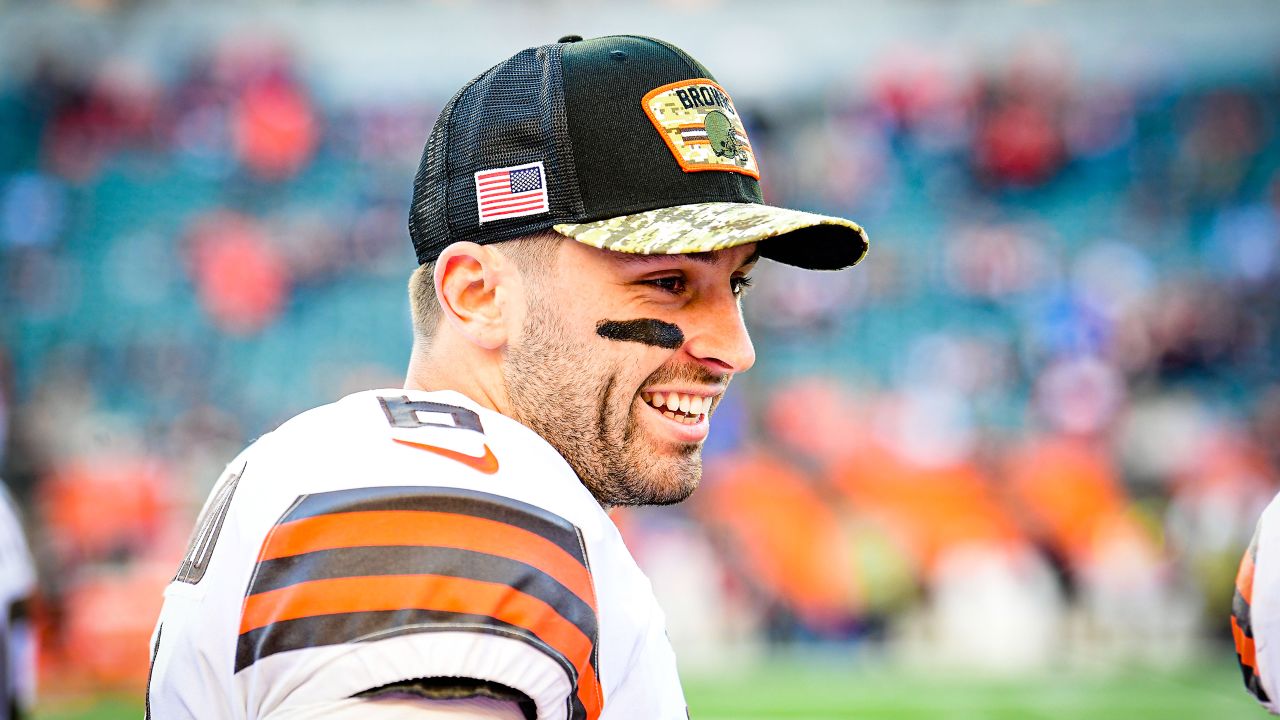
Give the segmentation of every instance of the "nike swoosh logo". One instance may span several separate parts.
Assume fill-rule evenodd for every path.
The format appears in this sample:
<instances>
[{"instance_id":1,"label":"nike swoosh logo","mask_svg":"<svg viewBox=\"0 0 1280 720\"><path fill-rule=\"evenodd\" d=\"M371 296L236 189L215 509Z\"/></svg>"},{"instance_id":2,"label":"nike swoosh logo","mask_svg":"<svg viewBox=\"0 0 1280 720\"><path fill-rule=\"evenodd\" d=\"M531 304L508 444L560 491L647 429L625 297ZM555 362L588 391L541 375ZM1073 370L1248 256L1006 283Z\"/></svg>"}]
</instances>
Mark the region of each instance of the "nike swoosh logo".
<instances>
[{"instance_id":1,"label":"nike swoosh logo","mask_svg":"<svg viewBox=\"0 0 1280 720\"><path fill-rule=\"evenodd\" d=\"M498 461L487 444L484 445L485 455L481 457L477 457L445 448L396 438L392 438L396 443L437 454L443 457L460 462L483 474L495 474L499 468Z\"/></svg>"}]
</instances>

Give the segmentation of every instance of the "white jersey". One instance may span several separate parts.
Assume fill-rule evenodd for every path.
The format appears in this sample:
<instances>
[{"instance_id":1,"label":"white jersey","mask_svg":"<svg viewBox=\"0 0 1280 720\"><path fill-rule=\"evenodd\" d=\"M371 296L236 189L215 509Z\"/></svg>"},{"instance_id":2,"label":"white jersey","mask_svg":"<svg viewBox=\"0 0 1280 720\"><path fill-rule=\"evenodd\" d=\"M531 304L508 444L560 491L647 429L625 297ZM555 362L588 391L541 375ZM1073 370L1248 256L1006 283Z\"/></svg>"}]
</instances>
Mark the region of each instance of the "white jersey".
<instances>
[{"instance_id":1,"label":"white jersey","mask_svg":"<svg viewBox=\"0 0 1280 720\"><path fill-rule=\"evenodd\" d=\"M35 668L35 644L28 613L30 601L36 589L36 577L34 565L15 503L5 487L0 484L0 715L24 717L34 704L36 679Z\"/></svg>"},{"instance_id":2,"label":"white jersey","mask_svg":"<svg viewBox=\"0 0 1280 720\"><path fill-rule=\"evenodd\" d=\"M364 391L298 416L251 445L228 468L205 505L186 556L169 588L153 637L153 663L147 698L149 718L244 719L323 715L326 708L348 705L368 690L419 679L462 678L512 688L533 702L539 719L682 720L688 716L661 610L612 522L561 456L532 430L455 392Z\"/></svg>"},{"instance_id":3,"label":"white jersey","mask_svg":"<svg viewBox=\"0 0 1280 720\"><path fill-rule=\"evenodd\" d=\"M1269 504L1260 518L1252 541L1242 560L1236 580L1231 619L1231 625L1239 662L1247 689L1272 713L1280 714L1280 607L1280 516L1280 496Z\"/></svg>"}]
</instances>

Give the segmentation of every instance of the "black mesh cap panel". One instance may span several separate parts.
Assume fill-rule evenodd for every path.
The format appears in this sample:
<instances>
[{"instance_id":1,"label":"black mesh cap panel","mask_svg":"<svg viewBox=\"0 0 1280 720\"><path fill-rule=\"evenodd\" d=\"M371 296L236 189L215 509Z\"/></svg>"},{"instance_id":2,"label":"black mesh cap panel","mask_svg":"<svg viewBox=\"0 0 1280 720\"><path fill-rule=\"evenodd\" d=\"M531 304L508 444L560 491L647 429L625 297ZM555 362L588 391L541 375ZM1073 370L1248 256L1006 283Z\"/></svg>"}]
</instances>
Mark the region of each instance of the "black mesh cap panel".
<instances>
[{"instance_id":1,"label":"black mesh cap panel","mask_svg":"<svg viewBox=\"0 0 1280 720\"><path fill-rule=\"evenodd\" d=\"M446 245L465 239L482 244L501 241L547 229L556 223L574 220L583 213L565 114L560 62L562 45L555 44L525 50L482 74L457 93L444 108L426 144L415 183L409 222L410 234L420 263L433 260ZM541 214L479 223L474 176L477 171L514 166L537 161L544 162L550 212Z\"/></svg>"},{"instance_id":2,"label":"black mesh cap panel","mask_svg":"<svg viewBox=\"0 0 1280 720\"><path fill-rule=\"evenodd\" d=\"M763 203L759 183L754 178L735 172L684 172L643 109L642 99L649 91L668 83L698 78L715 79L702 64L667 43L637 36L610 36L583 41L564 47L565 96L585 213L581 221L599 220L670 206L712 201Z\"/></svg>"},{"instance_id":3,"label":"black mesh cap panel","mask_svg":"<svg viewBox=\"0 0 1280 720\"><path fill-rule=\"evenodd\" d=\"M463 88L442 109L435 126L424 147L419 169L415 177L408 224L411 239L420 263L427 248L427 239L433 237L443 237L448 234L443 230L447 223L447 211L446 194L437 179L445 177L446 154L445 150L447 135L442 129L448 125L455 103L467 88Z\"/></svg>"}]
</instances>

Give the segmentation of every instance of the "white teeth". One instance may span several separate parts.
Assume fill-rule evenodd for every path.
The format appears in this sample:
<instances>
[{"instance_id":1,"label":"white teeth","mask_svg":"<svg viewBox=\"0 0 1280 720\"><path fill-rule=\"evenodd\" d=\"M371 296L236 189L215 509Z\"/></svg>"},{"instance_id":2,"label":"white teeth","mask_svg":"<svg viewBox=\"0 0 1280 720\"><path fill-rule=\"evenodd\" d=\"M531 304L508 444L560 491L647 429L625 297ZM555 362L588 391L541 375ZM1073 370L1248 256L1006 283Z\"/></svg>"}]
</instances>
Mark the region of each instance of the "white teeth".
<instances>
[{"instance_id":1,"label":"white teeth","mask_svg":"<svg viewBox=\"0 0 1280 720\"><path fill-rule=\"evenodd\" d=\"M659 410L665 416L686 424L695 424L709 413L713 402L714 398L673 392L656 392L652 393L642 392L641 397L644 402Z\"/></svg>"}]
</instances>

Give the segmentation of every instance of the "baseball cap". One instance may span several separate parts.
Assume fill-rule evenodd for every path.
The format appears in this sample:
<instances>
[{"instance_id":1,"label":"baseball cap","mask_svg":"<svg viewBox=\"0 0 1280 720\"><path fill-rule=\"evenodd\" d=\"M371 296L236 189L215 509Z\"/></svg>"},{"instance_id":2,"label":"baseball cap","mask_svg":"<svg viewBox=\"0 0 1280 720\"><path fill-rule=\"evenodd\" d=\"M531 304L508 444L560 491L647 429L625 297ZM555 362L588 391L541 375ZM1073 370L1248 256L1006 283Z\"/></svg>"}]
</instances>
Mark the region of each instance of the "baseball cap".
<instances>
[{"instance_id":1,"label":"baseball cap","mask_svg":"<svg viewBox=\"0 0 1280 720\"><path fill-rule=\"evenodd\" d=\"M444 106L427 141L414 184L408 226L419 263L432 262L452 242L494 243L551 229L577 241L600 248L629 253L674 254L713 251L758 241L761 256L809 269L840 269L857 263L867 250L867 233L851 220L763 204L756 154L730 95L703 65L675 46L653 38L621 35L584 40L576 35L517 53L469 82Z\"/></svg>"}]
</instances>

